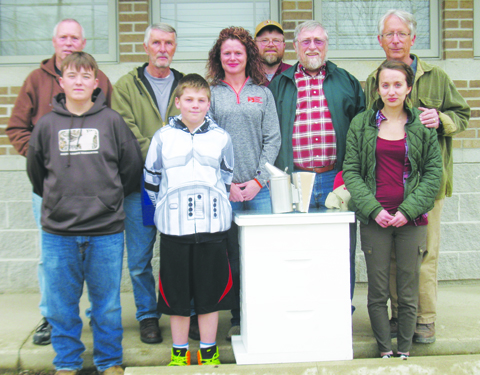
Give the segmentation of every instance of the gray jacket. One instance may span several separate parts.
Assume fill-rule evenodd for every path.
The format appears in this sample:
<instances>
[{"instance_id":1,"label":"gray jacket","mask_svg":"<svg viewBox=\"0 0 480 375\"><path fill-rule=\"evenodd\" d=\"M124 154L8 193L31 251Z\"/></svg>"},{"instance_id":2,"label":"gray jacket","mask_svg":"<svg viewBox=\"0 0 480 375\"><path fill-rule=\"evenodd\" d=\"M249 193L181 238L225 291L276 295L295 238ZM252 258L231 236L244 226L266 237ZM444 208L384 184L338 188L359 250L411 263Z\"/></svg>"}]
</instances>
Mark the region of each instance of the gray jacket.
<instances>
[{"instance_id":1,"label":"gray jacket","mask_svg":"<svg viewBox=\"0 0 480 375\"><path fill-rule=\"evenodd\" d=\"M216 86L211 87L212 92L211 103L209 114L220 127L224 129L230 134L234 149L235 164L233 182L242 183L256 178L263 186L270 177L265 168L265 163L268 162L273 165L277 157L281 142L279 123L273 96L268 88L255 84L248 78L240 92L236 93L231 86L223 82Z\"/></svg>"}]
</instances>

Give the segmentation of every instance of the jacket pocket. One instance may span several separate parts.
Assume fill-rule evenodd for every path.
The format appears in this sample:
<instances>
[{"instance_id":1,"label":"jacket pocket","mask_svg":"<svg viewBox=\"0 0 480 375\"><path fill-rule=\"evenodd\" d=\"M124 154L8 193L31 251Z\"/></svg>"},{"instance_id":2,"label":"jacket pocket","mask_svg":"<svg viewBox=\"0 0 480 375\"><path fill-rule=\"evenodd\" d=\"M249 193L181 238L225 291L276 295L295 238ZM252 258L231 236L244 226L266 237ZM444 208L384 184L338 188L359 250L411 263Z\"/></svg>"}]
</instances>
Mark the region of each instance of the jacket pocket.
<instances>
[{"instance_id":1,"label":"jacket pocket","mask_svg":"<svg viewBox=\"0 0 480 375\"><path fill-rule=\"evenodd\" d=\"M61 227L67 227L74 224L77 225L90 221L101 216L115 212L115 208L109 208L96 196L62 196L60 200L56 203L51 212L48 216L49 220L63 223Z\"/></svg>"},{"instance_id":2,"label":"jacket pocket","mask_svg":"<svg viewBox=\"0 0 480 375\"><path fill-rule=\"evenodd\" d=\"M439 110L440 110L442 104L442 100L433 98L423 98L419 99L420 102L422 107L429 108L429 109L433 108Z\"/></svg>"}]
</instances>

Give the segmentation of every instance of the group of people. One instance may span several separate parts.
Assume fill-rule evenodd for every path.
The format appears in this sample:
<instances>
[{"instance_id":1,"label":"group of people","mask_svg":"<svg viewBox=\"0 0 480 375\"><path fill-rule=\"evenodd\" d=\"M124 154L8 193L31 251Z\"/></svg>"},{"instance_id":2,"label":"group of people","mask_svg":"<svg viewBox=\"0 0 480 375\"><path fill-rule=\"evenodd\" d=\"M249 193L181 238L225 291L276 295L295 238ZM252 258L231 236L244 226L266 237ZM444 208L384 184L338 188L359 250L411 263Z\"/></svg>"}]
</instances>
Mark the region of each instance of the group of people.
<instances>
[{"instance_id":1,"label":"group of people","mask_svg":"<svg viewBox=\"0 0 480 375\"><path fill-rule=\"evenodd\" d=\"M27 159L27 171L33 186L33 211L42 235L39 270L42 322L33 336L35 345L52 344L56 353L54 364L59 374L72 375L82 367L81 321L78 304L86 280L91 307L87 311L94 337L94 362L99 372L109 375L123 375L120 283L125 242L142 342L150 344L163 342L158 322L162 313L170 315L173 343L170 366L190 365L189 337L200 341L198 364L220 364L216 340L219 310L231 310L232 317L227 339L240 332L240 290L238 228L232 221L232 210L257 210L271 213L265 162L290 171L309 171L316 174L310 207L322 207L338 173L343 171L343 178L351 196L350 206L360 221L361 246L366 258L368 278L368 312L381 357L392 357L391 337L398 337L398 355L407 359L413 340L422 343L435 342L436 298L440 216L444 198L452 193L452 135L466 129L471 111L445 72L409 53L414 43L416 23L411 13L392 9L379 20L378 40L386 54L386 61L368 77L364 93L358 79L327 59L328 32L318 21L305 21L295 28L293 45L299 61L293 66L284 63L285 40L282 26L273 20L259 23L253 37L242 27L229 27L221 31L208 56L206 80L198 74L183 74L170 67L177 45L176 30L164 23L148 26L143 45L149 61L119 79L113 87L89 54L82 52L86 42L82 26L72 18L61 21L54 29L53 43L56 53L28 76L19 94L6 131L15 149ZM161 234L159 291L157 297L151 263L158 230ZM356 222L350 226L351 297L355 286ZM392 300L392 317L389 321L387 301Z\"/></svg>"}]
</instances>

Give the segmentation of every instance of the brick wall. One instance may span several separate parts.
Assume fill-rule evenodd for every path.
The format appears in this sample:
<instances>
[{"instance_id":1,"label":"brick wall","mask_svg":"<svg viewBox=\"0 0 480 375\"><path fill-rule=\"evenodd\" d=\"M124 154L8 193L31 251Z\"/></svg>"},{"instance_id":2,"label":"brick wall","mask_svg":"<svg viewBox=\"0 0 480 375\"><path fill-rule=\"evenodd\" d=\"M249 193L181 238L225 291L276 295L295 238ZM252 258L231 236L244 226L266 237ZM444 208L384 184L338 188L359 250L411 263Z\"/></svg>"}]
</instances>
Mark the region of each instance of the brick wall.
<instances>
[{"instance_id":1,"label":"brick wall","mask_svg":"<svg viewBox=\"0 0 480 375\"><path fill-rule=\"evenodd\" d=\"M118 4L119 16L119 42L120 62L138 62L142 63L147 61L146 55L143 46L144 33L149 24L149 2L146 0L130 1L132 0L119 0Z\"/></svg>"},{"instance_id":2,"label":"brick wall","mask_svg":"<svg viewBox=\"0 0 480 375\"><path fill-rule=\"evenodd\" d=\"M20 87L0 87L0 155L18 155L15 149L11 146L8 138L5 133L5 130L7 126L8 120L10 116L13 105L20 89Z\"/></svg>"},{"instance_id":3,"label":"brick wall","mask_svg":"<svg viewBox=\"0 0 480 375\"><path fill-rule=\"evenodd\" d=\"M444 1L442 4L442 19L443 55L443 59L474 58L473 45L473 1L464 1L458 0L456 1Z\"/></svg>"}]
</instances>

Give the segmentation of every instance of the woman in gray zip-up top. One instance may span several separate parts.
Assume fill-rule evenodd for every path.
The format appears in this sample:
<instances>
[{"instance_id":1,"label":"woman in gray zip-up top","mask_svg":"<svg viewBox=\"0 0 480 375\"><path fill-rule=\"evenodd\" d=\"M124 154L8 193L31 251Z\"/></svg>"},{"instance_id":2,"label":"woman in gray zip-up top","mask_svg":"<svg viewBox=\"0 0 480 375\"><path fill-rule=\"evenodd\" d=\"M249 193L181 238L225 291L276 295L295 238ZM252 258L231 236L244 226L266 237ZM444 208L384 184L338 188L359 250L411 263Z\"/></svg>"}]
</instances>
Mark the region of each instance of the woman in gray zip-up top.
<instances>
[{"instance_id":1,"label":"woman in gray zip-up top","mask_svg":"<svg viewBox=\"0 0 480 375\"><path fill-rule=\"evenodd\" d=\"M266 183L269 178L265 163L274 164L281 144L280 129L274 99L269 89L262 85L266 81L257 46L248 31L240 27L230 27L221 31L217 41L210 51L207 66L207 78L211 84L211 100L210 115L218 125L226 130L230 135L233 143L235 163L233 181L230 192L230 199L233 210L259 210L271 213L270 198ZM233 222L227 241L227 245L232 271L235 293L239 304L239 269L238 228ZM239 308L232 310L232 326L227 337L228 341L232 334L239 334L240 316Z\"/></svg>"}]
</instances>

